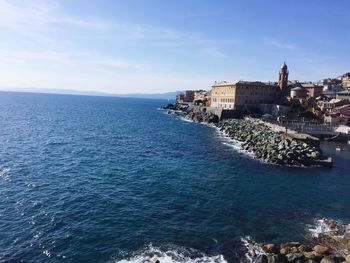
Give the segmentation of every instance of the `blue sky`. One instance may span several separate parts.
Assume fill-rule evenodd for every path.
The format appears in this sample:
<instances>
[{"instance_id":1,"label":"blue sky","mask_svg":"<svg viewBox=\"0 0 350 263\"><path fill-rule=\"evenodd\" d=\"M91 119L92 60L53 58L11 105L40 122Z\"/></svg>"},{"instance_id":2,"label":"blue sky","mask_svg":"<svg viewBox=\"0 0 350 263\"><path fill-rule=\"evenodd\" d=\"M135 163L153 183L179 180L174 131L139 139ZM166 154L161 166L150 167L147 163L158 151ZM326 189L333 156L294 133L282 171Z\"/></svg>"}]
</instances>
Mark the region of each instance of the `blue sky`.
<instances>
[{"instance_id":1,"label":"blue sky","mask_svg":"<svg viewBox=\"0 0 350 263\"><path fill-rule=\"evenodd\" d=\"M290 71L290 79L315 81L327 77L334 77L350 71L350 20L348 16L350 1L344 0L331 1L325 0L275 0L256 1L242 0L103 0L96 1L80 0L46 0L0 0L0 86L4 89L20 87L28 88L67 89L116 93L143 92L147 93L172 91L187 89L208 89L215 80L251 80L276 81L279 68L285 59Z\"/></svg>"}]
</instances>

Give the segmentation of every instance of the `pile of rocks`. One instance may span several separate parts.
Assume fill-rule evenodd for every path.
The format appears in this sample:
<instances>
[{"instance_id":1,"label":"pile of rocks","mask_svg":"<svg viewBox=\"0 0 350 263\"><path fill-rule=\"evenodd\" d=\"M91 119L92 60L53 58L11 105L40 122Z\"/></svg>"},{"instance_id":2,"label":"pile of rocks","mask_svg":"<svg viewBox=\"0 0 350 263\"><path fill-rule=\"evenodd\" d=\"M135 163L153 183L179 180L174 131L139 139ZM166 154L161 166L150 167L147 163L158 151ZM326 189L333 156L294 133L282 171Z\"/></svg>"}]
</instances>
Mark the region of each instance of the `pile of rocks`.
<instances>
[{"instance_id":1,"label":"pile of rocks","mask_svg":"<svg viewBox=\"0 0 350 263\"><path fill-rule=\"evenodd\" d=\"M297 242L284 243L279 245L271 244L259 244L255 243L250 240L243 240L247 251L245 256L248 262L261 263L291 263L295 262L302 263L350 263L350 225L344 224L323 218L316 221L319 229L313 235L308 245Z\"/></svg>"},{"instance_id":2,"label":"pile of rocks","mask_svg":"<svg viewBox=\"0 0 350 263\"><path fill-rule=\"evenodd\" d=\"M320 150L305 143L297 141L291 141L281 138L280 134L273 132L270 128L263 124L249 120L239 119L232 119L216 124L219 129L233 139L242 142L242 148L247 151L253 153L255 157L267 163L282 165L301 166L307 166L318 165L321 157L321 153Z\"/></svg>"},{"instance_id":3,"label":"pile of rocks","mask_svg":"<svg viewBox=\"0 0 350 263\"><path fill-rule=\"evenodd\" d=\"M188 105L182 104L176 104L178 103L174 104L170 103L162 107L162 109L176 111L183 111L185 112L189 107Z\"/></svg>"},{"instance_id":4,"label":"pile of rocks","mask_svg":"<svg viewBox=\"0 0 350 263\"><path fill-rule=\"evenodd\" d=\"M218 116L210 112L205 110L195 111L191 108L190 107L187 111L186 118L192 121L200 123L202 122L209 123L218 123L219 121L219 120Z\"/></svg>"},{"instance_id":5,"label":"pile of rocks","mask_svg":"<svg viewBox=\"0 0 350 263\"><path fill-rule=\"evenodd\" d=\"M293 242L289 243L286 243L279 246L272 244L262 244L262 249L266 252L258 257L258 262L264 263L295 262L304 263L302 262L313 263L344 263L342 262L350 263L350 255L345 256L339 253L333 251L329 248L325 246L319 245L312 246L303 245L297 242Z\"/></svg>"}]
</instances>

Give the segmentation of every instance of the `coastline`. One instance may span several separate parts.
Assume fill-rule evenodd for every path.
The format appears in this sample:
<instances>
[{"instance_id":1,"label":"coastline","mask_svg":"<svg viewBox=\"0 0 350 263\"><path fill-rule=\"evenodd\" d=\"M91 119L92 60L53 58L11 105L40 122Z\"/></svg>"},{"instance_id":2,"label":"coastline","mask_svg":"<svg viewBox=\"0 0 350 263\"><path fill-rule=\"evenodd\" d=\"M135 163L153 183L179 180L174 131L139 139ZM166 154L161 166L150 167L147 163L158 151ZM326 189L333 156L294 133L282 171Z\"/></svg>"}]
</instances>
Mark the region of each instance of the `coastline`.
<instances>
[{"instance_id":1,"label":"coastline","mask_svg":"<svg viewBox=\"0 0 350 263\"><path fill-rule=\"evenodd\" d=\"M284 133L259 120L244 118L229 119L220 121L216 115L204 108L196 108L169 104L162 108L168 110L168 114L179 116L188 121L199 123L208 124L215 127L225 136L240 143L241 150L245 151L255 159L268 164L298 167L318 167L322 166L329 167L333 166L331 158L324 157L319 146L314 144L308 140L303 140L294 137L302 137L298 133Z\"/></svg>"}]
</instances>

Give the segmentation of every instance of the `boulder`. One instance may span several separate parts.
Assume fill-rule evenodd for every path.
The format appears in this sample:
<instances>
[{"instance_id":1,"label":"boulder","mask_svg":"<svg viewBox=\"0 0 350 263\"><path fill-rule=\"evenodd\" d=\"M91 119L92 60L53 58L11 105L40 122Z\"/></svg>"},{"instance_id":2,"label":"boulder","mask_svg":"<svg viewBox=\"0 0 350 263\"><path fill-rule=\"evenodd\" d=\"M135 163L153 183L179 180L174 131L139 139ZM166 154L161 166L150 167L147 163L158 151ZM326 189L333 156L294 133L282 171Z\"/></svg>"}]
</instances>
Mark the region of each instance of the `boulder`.
<instances>
[{"instance_id":1,"label":"boulder","mask_svg":"<svg viewBox=\"0 0 350 263\"><path fill-rule=\"evenodd\" d=\"M268 253L277 253L278 251L277 246L276 248L275 244L264 244L266 245L262 245L264 246L262 247L265 252Z\"/></svg>"},{"instance_id":2,"label":"boulder","mask_svg":"<svg viewBox=\"0 0 350 263\"><path fill-rule=\"evenodd\" d=\"M259 259L259 263L268 263L268 259L267 255L263 255L265 254L261 255Z\"/></svg>"},{"instance_id":3,"label":"boulder","mask_svg":"<svg viewBox=\"0 0 350 263\"><path fill-rule=\"evenodd\" d=\"M330 257L326 256L319 262L322 263L335 263L335 261Z\"/></svg>"},{"instance_id":4,"label":"boulder","mask_svg":"<svg viewBox=\"0 0 350 263\"><path fill-rule=\"evenodd\" d=\"M329 249L329 248L326 247L321 245L317 245L315 246L314 246L313 250L318 254L319 254L323 255L328 253Z\"/></svg>"},{"instance_id":5,"label":"boulder","mask_svg":"<svg viewBox=\"0 0 350 263\"><path fill-rule=\"evenodd\" d=\"M312 248L308 246L304 245L300 245L298 248L299 251L302 252L311 252L312 250Z\"/></svg>"},{"instance_id":6,"label":"boulder","mask_svg":"<svg viewBox=\"0 0 350 263\"><path fill-rule=\"evenodd\" d=\"M288 253L286 256L288 262L292 262L301 261L304 259L304 255L301 253Z\"/></svg>"},{"instance_id":7,"label":"boulder","mask_svg":"<svg viewBox=\"0 0 350 263\"><path fill-rule=\"evenodd\" d=\"M303 252L304 257L307 259L315 259L316 258L315 253L314 251L305 251L307 252Z\"/></svg>"}]
</instances>

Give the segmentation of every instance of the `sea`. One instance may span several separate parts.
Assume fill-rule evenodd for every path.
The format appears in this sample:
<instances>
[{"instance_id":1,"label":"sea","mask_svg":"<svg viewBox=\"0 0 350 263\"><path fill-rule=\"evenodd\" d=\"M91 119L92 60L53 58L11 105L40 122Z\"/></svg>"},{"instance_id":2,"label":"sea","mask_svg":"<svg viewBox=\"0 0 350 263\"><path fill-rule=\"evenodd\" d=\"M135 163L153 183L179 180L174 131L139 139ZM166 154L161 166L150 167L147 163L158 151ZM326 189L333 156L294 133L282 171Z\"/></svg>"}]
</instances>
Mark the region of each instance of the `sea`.
<instances>
[{"instance_id":1,"label":"sea","mask_svg":"<svg viewBox=\"0 0 350 263\"><path fill-rule=\"evenodd\" d=\"M129 263L154 262L157 258L161 263L184 262L245 262L244 241L249 240L256 242L271 242L304 241L309 239L316 220L323 217L350 224L350 147L343 143L343 151L335 151L337 143L322 143L322 149L326 155L333 156L334 168L302 168L277 166L262 163L240 149L238 144L222 135L217 129L206 125L187 122L159 108L169 101L161 100L90 96L0 92L0 262L116 262Z\"/></svg>"}]
</instances>

